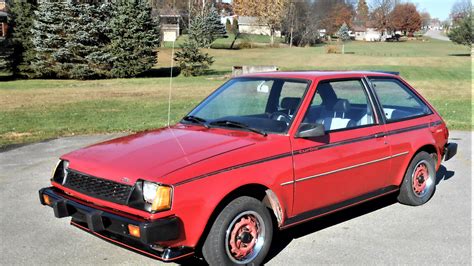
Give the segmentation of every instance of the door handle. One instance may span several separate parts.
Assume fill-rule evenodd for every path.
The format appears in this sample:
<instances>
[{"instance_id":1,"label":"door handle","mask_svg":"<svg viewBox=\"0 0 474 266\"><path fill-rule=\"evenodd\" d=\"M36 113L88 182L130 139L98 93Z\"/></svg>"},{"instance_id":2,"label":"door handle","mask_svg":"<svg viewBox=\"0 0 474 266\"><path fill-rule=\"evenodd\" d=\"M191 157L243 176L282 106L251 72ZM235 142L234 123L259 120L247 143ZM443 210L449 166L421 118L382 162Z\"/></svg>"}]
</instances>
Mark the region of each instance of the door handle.
<instances>
[{"instance_id":1,"label":"door handle","mask_svg":"<svg viewBox=\"0 0 474 266\"><path fill-rule=\"evenodd\" d=\"M386 133L382 132L378 132L380 133L376 133L374 136L375 138L379 138L387 136L386 135Z\"/></svg>"}]
</instances>

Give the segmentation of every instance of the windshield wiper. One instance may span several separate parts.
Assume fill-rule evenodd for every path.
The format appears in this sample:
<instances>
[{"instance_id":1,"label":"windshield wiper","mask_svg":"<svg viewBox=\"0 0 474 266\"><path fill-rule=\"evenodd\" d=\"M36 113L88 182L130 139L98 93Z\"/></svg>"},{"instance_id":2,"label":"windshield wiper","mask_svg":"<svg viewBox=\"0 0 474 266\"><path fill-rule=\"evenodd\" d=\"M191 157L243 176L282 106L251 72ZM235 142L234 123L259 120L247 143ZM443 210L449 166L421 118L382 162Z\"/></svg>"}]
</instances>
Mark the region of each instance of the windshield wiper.
<instances>
[{"instance_id":1,"label":"windshield wiper","mask_svg":"<svg viewBox=\"0 0 474 266\"><path fill-rule=\"evenodd\" d=\"M267 133L261 130L254 128L251 127L243 123L230 120L218 120L211 122L210 125L220 126L229 127L235 127L245 129L252 132L265 136L269 135Z\"/></svg>"},{"instance_id":2,"label":"windshield wiper","mask_svg":"<svg viewBox=\"0 0 474 266\"><path fill-rule=\"evenodd\" d=\"M190 116L186 116L181 120L197 123L204 126L204 127L209 129L210 127L205 119L196 116L188 115Z\"/></svg>"}]
</instances>

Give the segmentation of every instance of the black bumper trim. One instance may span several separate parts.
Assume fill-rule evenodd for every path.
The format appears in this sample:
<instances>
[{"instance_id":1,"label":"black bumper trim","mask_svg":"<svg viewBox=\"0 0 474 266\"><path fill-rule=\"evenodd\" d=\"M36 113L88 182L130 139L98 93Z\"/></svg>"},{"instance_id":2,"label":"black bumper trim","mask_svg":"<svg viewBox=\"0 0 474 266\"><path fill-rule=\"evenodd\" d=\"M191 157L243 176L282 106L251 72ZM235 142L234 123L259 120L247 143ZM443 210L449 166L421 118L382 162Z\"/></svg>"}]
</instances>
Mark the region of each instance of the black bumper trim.
<instances>
[{"instance_id":1,"label":"black bumper trim","mask_svg":"<svg viewBox=\"0 0 474 266\"><path fill-rule=\"evenodd\" d=\"M48 195L51 201L49 206L53 208L55 217L62 218L71 216L74 222L85 224L88 229L95 233L109 233L140 242L146 245L150 245L158 242L175 240L179 238L182 226L180 220L176 217L172 217L160 219L153 221L149 221L142 219L133 219L115 214L111 212L103 211L81 203L70 199L60 191L52 186L48 188L44 188L39 191L40 200L41 204L46 205L43 198L43 194ZM128 228L129 223L140 227L140 237L139 239L129 235Z\"/></svg>"},{"instance_id":2,"label":"black bumper trim","mask_svg":"<svg viewBox=\"0 0 474 266\"><path fill-rule=\"evenodd\" d=\"M92 235L100 238L108 242L126 249L139 254L144 255L148 257L153 259L157 259L163 261L175 261L182 258L190 256L194 254L194 249L190 247L183 246L171 248L164 248L160 250L153 248L153 245L146 245L127 238L117 235L113 235L107 232L99 233L94 232L89 229L86 224L72 220L70 224Z\"/></svg>"},{"instance_id":3,"label":"black bumper trim","mask_svg":"<svg viewBox=\"0 0 474 266\"><path fill-rule=\"evenodd\" d=\"M445 145L444 152L444 160L447 161L454 157L457 153L458 144L456 143L448 143Z\"/></svg>"}]
</instances>

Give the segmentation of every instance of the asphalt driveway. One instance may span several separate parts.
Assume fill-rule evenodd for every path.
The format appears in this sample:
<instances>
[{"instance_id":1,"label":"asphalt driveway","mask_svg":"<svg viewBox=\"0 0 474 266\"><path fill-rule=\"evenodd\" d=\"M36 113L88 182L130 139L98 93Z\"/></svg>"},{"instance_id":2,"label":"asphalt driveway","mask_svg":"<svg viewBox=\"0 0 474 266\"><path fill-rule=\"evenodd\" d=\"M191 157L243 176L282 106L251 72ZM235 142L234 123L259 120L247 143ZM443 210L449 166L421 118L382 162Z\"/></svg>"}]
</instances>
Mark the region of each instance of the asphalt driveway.
<instances>
[{"instance_id":1,"label":"asphalt driveway","mask_svg":"<svg viewBox=\"0 0 474 266\"><path fill-rule=\"evenodd\" d=\"M445 41L450 41L449 37L446 36L442 34L442 32L438 30L430 29L432 30L428 30L425 34L425 36L430 37L434 39Z\"/></svg>"},{"instance_id":2,"label":"asphalt driveway","mask_svg":"<svg viewBox=\"0 0 474 266\"><path fill-rule=\"evenodd\" d=\"M292 228L279 234L271 251L268 265L361 264L407 264L411 265L430 264L471 264L471 132L451 132L452 141L459 143L459 153L453 160L444 163L438 174L439 183L433 199L422 207L409 207L396 203L392 195ZM36 265L40 264L69 265L109 264L132 265L158 265L156 261L120 248L95 237L69 225L69 219L55 219L52 209L39 205L37 189L47 186L52 168L60 155L83 146L114 137L113 135L64 138L25 146L0 153L0 205L1 209L0 264L4 265L21 264Z\"/></svg>"}]
</instances>

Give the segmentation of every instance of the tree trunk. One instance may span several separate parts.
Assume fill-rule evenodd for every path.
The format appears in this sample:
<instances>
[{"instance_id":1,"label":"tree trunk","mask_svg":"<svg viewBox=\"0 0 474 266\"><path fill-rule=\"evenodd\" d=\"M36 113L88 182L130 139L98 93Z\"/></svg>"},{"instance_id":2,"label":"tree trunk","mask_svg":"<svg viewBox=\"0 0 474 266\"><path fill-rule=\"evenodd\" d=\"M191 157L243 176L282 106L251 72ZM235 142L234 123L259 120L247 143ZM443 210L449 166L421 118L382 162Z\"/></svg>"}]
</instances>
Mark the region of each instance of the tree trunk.
<instances>
[{"instance_id":1,"label":"tree trunk","mask_svg":"<svg viewBox=\"0 0 474 266\"><path fill-rule=\"evenodd\" d=\"M290 49L292 47L293 41L293 27L291 27L290 32Z\"/></svg>"},{"instance_id":2,"label":"tree trunk","mask_svg":"<svg viewBox=\"0 0 474 266\"><path fill-rule=\"evenodd\" d=\"M271 40L270 45L271 46L273 47L274 45L274 39L275 31L273 27L270 27Z\"/></svg>"}]
</instances>

